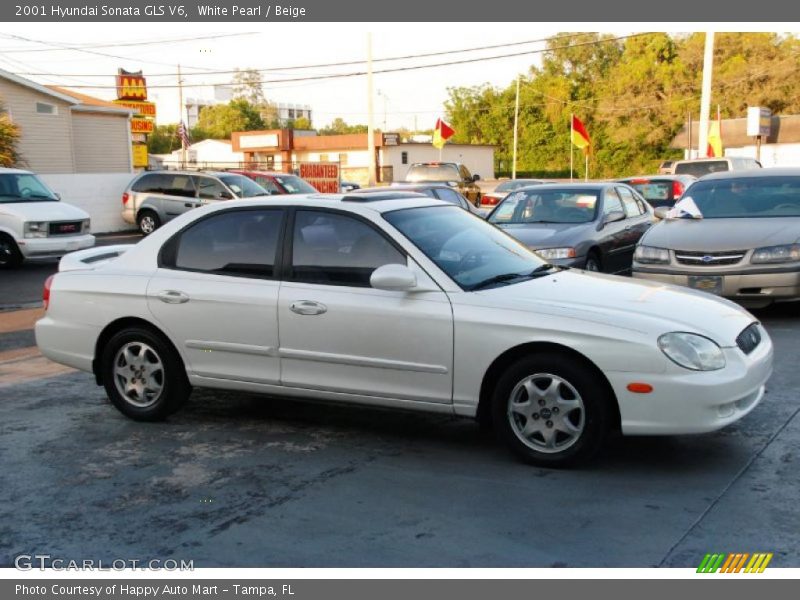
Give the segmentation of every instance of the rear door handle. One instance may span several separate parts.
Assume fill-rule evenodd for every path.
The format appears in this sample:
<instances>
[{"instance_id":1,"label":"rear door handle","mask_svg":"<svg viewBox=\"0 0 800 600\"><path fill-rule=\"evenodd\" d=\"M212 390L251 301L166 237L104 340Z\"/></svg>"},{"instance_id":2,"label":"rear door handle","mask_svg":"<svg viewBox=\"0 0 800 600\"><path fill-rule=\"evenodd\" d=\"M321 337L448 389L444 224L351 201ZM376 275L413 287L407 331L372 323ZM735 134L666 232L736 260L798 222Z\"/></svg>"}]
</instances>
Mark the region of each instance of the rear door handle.
<instances>
[{"instance_id":1,"label":"rear door handle","mask_svg":"<svg viewBox=\"0 0 800 600\"><path fill-rule=\"evenodd\" d=\"M188 302L190 298L187 294L176 290L164 290L157 293L157 296L162 302L170 304L182 304Z\"/></svg>"},{"instance_id":2,"label":"rear door handle","mask_svg":"<svg viewBox=\"0 0 800 600\"><path fill-rule=\"evenodd\" d=\"M323 304L313 301L304 300L293 302L290 307L291 311L301 315L317 315L327 313L327 307Z\"/></svg>"}]
</instances>

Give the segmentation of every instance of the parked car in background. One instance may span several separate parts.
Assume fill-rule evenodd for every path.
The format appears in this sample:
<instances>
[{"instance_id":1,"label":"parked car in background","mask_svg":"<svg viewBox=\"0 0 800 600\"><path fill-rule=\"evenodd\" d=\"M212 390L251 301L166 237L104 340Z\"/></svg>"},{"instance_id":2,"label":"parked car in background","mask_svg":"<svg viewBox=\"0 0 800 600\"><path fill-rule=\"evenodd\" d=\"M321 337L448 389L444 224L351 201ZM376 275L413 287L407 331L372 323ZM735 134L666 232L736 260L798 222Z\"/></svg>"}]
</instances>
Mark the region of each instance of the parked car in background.
<instances>
[{"instance_id":1,"label":"parked car in background","mask_svg":"<svg viewBox=\"0 0 800 600\"><path fill-rule=\"evenodd\" d=\"M364 188L353 191L353 195L366 194L384 194L388 192L395 193L401 192L419 194L432 198L441 200L460 207L472 213L482 217L484 216L479 210L462 195L454 189L446 184L440 183L421 183L419 184L396 184L389 187Z\"/></svg>"},{"instance_id":2,"label":"parked car in background","mask_svg":"<svg viewBox=\"0 0 800 600\"><path fill-rule=\"evenodd\" d=\"M134 178L122 196L122 217L127 223L136 224L142 234L148 235L165 223L185 212L209 203L240 198L251 198L271 195L265 189L248 177L237 173L205 171L148 171Z\"/></svg>"},{"instance_id":3,"label":"parked car in background","mask_svg":"<svg viewBox=\"0 0 800 600\"><path fill-rule=\"evenodd\" d=\"M658 168L658 174L672 174L672 168L675 161L673 160L667 160L661 162Z\"/></svg>"},{"instance_id":4,"label":"parked car in background","mask_svg":"<svg viewBox=\"0 0 800 600\"><path fill-rule=\"evenodd\" d=\"M340 181L340 190L343 194L353 190L359 189L362 187L358 183L350 181Z\"/></svg>"},{"instance_id":5,"label":"parked car in background","mask_svg":"<svg viewBox=\"0 0 800 600\"><path fill-rule=\"evenodd\" d=\"M737 171L708 175L692 184L683 197L685 201L692 200L703 216L697 219L665 219L649 230L641 240L635 254L633 269L634 277L686 286L727 297L750 307L763 307L774 302L800 299L800 169L759 169L751 171Z\"/></svg>"},{"instance_id":6,"label":"parked car in background","mask_svg":"<svg viewBox=\"0 0 800 600\"><path fill-rule=\"evenodd\" d=\"M626 184L633 188L654 208L664 206L671 207L683 194L688 186L697 179L690 175L654 175L652 176L641 176L625 178L617 181Z\"/></svg>"},{"instance_id":7,"label":"parked car in background","mask_svg":"<svg viewBox=\"0 0 800 600\"><path fill-rule=\"evenodd\" d=\"M512 179L502 182L496 186L494 190L490 192L483 193L481 199L481 207L492 208L498 204L507 194L514 190L524 187L545 183L544 181L536 179Z\"/></svg>"},{"instance_id":8,"label":"parked car in background","mask_svg":"<svg viewBox=\"0 0 800 600\"><path fill-rule=\"evenodd\" d=\"M279 172L252 170L231 170L227 172L243 175L250 178L272 195L317 193L319 191L315 187L303 179L296 175Z\"/></svg>"},{"instance_id":9,"label":"parked car in background","mask_svg":"<svg viewBox=\"0 0 800 600\"><path fill-rule=\"evenodd\" d=\"M711 173L730 171L748 170L762 167L761 163L752 158L740 157L720 157L716 158L701 158L675 161L672 165L671 170L671 174L680 175L691 175L698 178Z\"/></svg>"},{"instance_id":10,"label":"parked car in background","mask_svg":"<svg viewBox=\"0 0 800 600\"><path fill-rule=\"evenodd\" d=\"M709 296L668 286L555 267L495 227L457 207L422 196L365 202L330 195L323 197L273 198L217 203L183 215L135 245L80 251L62 259L61 271L45 283L46 315L35 324L36 343L47 358L93 374L119 412L139 421L162 420L180 408L197 386L473 417L494 428L502 440L524 460L547 468L575 464L590 458L613 430L629 435L698 433L716 430L742 418L759 403L771 372L773 349L767 333L745 309Z\"/></svg>"},{"instance_id":11,"label":"parked car in background","mask_svg":"<svg viewBox=\"0 0 800 600\"><path fill-rule=\"evenodd\" d=\"M481 190L477 183L481 176L471 174L464 164L449 162L425 162L411 164L404 180L408 183L438 182L447 184L455 188L475 206L480 208L481 200Z\"/></svg>"},{"instance_id":12,"label":"parked car in background","mask_svg":"<svg viewBox=\"0 0 800 600\"><path fill-rule=\"evenodd\" d=\"M519 240L526 246L553 264L611 273L630 272L635 245L653 222L652 210L642 198L625 184L613 183L598 183L545 184L517 190L509 194L488 216L487 220Z\"/></svg>"},{"instance_id":13,"label":"parked car in background","mask_svg":"<svg viewBox=\"0 0 800 600\"><path fill-rule=\"evenodd\" d=\"M26 259L33 259L57 257L76 250L92 247L96 241L90 231L90 216L85 211L60 201L60 197L32 172L18 169L0 168L0 268L11 268L19 266Z\"/></svg>"}]
</instances>

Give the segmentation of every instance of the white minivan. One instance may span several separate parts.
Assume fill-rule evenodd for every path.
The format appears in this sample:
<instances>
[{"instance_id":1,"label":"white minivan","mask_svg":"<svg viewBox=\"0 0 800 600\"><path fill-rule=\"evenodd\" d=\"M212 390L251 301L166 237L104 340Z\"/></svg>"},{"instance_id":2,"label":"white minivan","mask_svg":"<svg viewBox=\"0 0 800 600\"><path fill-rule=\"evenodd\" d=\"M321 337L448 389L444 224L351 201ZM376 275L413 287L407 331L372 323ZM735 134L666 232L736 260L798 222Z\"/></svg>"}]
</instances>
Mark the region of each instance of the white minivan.
<instances>
[{"instance_id":1,"label":"white minivan","mask_svg":"<svg viewBox=\"0 0 800 600\"><path fill-rule=\"evenodd\" d=\"M52 191L32 172L18 169L0 168L0 269L17 267L26 259L58 257L69 252L94 246L95 238L90 233L90 217L85 211L60 201L59 195Z\"/></svg>"}]
</instances>

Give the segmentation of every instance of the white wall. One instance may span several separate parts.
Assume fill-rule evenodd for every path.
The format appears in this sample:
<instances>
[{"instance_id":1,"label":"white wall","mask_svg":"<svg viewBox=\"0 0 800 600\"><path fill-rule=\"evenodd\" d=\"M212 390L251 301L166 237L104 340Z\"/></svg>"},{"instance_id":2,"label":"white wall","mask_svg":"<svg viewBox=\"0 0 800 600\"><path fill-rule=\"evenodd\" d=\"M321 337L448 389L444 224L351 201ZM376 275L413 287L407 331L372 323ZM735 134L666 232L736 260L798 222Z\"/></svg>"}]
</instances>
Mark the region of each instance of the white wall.
<instances>
[{"instance_id":1,"label":"white wall","mask_svg":"<svg viewBox=\"0 0 800 600\"><path fill-rule=\"evenodd\" d=\"M239 166L245 161L243 152L234 152L230 143L223 141L210 139L201 141L191 145L187 149L187 160L191 165L193 156L197 164L202 166L214 168L215 167L222 168ZM177 150L172 152L169 158L164 161L165 166L168 166L180 163L181 157L181 151Z\"/></svg>"},{"instance_id":2,"label":"white wall","mask_svg":"<svg viewBox=\"0 0 800 600\"><path fill-rule=\"evenodd\" d=\"M91 229L93 234L135 229L135 226L125 223L121 217L122 203L121 196L135 175L131 173L100 173L98 174L40 174L41 179L54 191L60 194L64 202L78 207L88 212L91 218Z\"/></svg>"},{"instance_id":3,"label":"white wall","mask_svg":"<svg viewBox=\"0 0 800 600\"><path fill-rule=\"evenodd\" d=\"M800 167L800 144L794 143L762 144L761 148L760 159L762 166L766 168L773 167ZM725 156L756 158L756 145L734 148L725 148Z\"/></svg>"}]
</instances>

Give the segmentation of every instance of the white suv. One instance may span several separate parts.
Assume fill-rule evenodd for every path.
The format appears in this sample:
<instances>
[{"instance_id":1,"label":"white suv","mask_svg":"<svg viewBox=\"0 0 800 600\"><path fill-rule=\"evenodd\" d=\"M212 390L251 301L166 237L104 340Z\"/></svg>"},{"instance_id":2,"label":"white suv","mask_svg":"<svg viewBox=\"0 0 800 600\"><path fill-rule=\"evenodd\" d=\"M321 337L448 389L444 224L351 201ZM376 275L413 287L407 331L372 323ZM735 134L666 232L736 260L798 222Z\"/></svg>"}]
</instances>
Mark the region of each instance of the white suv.
<instances>
[{"instance_id":1,"label":"white suv","mask_svg":"<svg viewBox=\"0 0 800 600\"><path fill-rule=\"evenodd\" d=\"M57 257L72 251L92 247L96 241L90 233L90 217L85 211L60 201L60 197L50 189L32 172L16 169L0 168L0 268L10 268L18 266L26 259Z\"/></svg>"}]
</instances>

